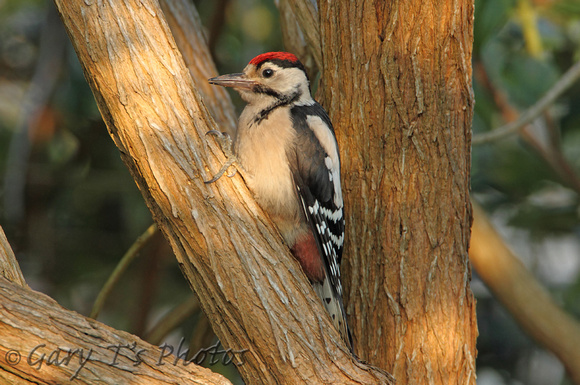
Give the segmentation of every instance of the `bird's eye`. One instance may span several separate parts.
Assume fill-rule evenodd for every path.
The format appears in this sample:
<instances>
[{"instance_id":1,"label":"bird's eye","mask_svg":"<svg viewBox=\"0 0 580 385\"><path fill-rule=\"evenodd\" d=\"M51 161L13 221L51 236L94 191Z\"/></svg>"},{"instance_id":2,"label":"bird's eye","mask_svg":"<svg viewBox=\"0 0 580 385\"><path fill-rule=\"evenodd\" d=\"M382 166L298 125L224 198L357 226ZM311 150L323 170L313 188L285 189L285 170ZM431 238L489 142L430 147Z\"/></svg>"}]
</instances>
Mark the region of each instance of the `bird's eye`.
<instances>
[{"instance_id":1,"label":"bird's eye","mask_svg":"<svg viewBox=\"0 0 580 385\"><path fill-rule=\"evenodd\" d=\"M262 74L264 78L271 78L269 77L273 76L274 72L273 70L268 68L263 70Z\"/></svg>"}]
</instances>

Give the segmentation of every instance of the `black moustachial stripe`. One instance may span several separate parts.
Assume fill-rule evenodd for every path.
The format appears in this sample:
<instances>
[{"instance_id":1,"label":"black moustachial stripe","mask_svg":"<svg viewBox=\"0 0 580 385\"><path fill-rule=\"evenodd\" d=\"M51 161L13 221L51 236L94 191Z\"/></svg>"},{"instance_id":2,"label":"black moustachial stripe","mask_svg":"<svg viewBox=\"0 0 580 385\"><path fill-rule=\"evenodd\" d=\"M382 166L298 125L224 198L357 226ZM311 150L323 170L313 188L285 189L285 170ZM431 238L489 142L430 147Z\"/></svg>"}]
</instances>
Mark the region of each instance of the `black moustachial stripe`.
<instances>
[{"instance_id":1,"label":"black moustachial stripe","mask_svg":"<svg viewBox=\"0 0 580 385\"><path fill-rule=\"evenodd\" d=\"M269 114L276 109L280 107L286 106L292 104L300 98L301 94L300 90L296 89L292 94L288 95L282 95L272 90L272 93L270 93L265 91L262 93L266 93L277 98L276 102L260 111L254 119L254 123L257 124L268 118ZM261 88L266 89L266 87L261 86Z\"/></svg>"},{"instance_id":2,"label":"black moustachial stripe","mask_svg":"<svg viewBox=\"0 0 580 385\"><path fill-rule=\"evenodd\" d=\"M257 84L252 87L252 91L255 93L259 93L268 95L278 99L282 99L283 95L272 89L261 84Z\"/></svg>"}]
</instances>

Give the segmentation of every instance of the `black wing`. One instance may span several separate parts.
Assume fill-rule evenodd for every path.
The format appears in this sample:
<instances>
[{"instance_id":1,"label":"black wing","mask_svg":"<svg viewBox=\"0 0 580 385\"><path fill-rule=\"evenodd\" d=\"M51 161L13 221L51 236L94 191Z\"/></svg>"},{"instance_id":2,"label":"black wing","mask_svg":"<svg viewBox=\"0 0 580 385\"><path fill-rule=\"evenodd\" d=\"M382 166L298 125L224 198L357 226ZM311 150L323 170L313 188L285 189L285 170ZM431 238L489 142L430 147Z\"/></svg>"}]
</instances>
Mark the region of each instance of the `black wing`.
<instances>
[{"instance_id":1,"label":"black wing","mask_svg":"<svg viewBox=\"0 0 580 385\"><path fill-rule=\"evenodd\" d=\"M342 196L340 189L340 162L336 140L330 120L321 106L317 103L310 106L295 106L290 110L297 137L294 148L287 154L294 179L297 196L301 202L304 214L315 237L319 252L322 257L326 275L323 281L313 283L314 288L321 299L334 324L351 351L353 353L352 337L348 326L342 298L342 290L339 266L342 254L344 237L344 222ZM310 116L321 119L308 120Z\"/></svg>"},{"instance_id":2,"label":"black wing","mask_svg":"<svg viewBox=\"0 0 580 385\"><path fill-rule=\"evenodd\" d=\"M298 196L302 203L304 214L312 229L331 284L338 296L342 295L339 266L342 255L344 236L344 221L341 191L337 193L336 188L340 188L340 163L336 149L336 162L330 164L330 150L325 149L308 123L308 116L320 118L329 128L331 132L332 145L336 147L336 141L330 120L324 109L316 103L309 106L294 106L291 110L292 121L297 135L293 154L288 155Z\"/></svg>"}]
</instances>

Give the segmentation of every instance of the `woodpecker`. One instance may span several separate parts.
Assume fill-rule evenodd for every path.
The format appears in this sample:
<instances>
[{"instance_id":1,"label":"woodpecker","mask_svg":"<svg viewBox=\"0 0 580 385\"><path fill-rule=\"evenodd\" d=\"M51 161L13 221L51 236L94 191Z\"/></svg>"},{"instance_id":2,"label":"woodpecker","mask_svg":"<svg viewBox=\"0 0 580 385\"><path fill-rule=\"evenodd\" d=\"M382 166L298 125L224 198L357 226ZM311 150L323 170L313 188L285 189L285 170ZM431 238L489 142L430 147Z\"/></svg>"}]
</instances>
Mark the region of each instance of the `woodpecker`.
<instances>
[{"instance_id":1,"label":"woodpecker","mask_svg":"<svg viewBox=\"0 0 580 385\"><path fill-rule=\"evenodd\" d=\"M321 105L312 98L308 78L304 67L294 54L283 52L269 52L253 58L241 73L223 75L209 79L209 83L235 89L247 104L240 116L231 151L233 156L210 182L217 180L234 160L244 173L244 178L259 204L270 216L305 273L332 319L334 325L352 351L352 341L343 304L339 265L341 260L344 240L344 229L343 202L340 179L340 157L333 127L328 115Z\"/></svg>"}]
</instances>

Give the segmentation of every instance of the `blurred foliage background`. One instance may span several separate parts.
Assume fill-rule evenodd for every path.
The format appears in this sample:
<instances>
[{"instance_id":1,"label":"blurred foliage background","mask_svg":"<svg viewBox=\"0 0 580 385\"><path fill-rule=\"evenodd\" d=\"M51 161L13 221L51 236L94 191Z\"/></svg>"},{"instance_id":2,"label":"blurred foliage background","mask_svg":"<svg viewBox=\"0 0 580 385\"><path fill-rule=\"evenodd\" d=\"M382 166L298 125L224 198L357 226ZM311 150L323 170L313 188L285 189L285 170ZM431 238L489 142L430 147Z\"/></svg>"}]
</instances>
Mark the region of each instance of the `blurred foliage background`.
<instances>
[{"instance_id":1,"label":"blurred foliage background","mask_svg":"<svg viewBox=\"0 0 580 385\"><path fill-rule=\"evenodd\" d=\"M150 213L107 132L73 50L50 0L0 0L0 221L14 249L28 283L70 309L89 315L97 294L123 255L152 222ZM484 206L497 228L526 265L570 314L580 319L580 244L579 240L580 146L580 85L578 81L520 135L473 147L472 196ZM580 59L580 2L576 0L476 0L473 81L476 102L473 130L475 136L515 119L548 91L567 69ZM152 330L171 319L180 325L156 336L177 347L182 337L194 352L215 342L207 321L201 313L166 243L158 233L149 238L106 301L98 319L110 325L152 339ZM473 289L478 300L477 310L480 333L478 344L478 384L570 384L558 360L532 342L487 290L474 272ZM266 51L283 49L278 12L272 0L220 0L212 2L195 1L220 73L239 72L252 57ZM218 370L235 379L235 370L230 364Z\"/></svg>"}]
</instances>

